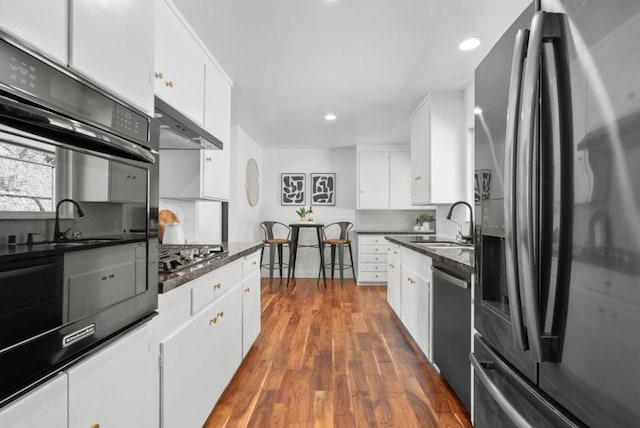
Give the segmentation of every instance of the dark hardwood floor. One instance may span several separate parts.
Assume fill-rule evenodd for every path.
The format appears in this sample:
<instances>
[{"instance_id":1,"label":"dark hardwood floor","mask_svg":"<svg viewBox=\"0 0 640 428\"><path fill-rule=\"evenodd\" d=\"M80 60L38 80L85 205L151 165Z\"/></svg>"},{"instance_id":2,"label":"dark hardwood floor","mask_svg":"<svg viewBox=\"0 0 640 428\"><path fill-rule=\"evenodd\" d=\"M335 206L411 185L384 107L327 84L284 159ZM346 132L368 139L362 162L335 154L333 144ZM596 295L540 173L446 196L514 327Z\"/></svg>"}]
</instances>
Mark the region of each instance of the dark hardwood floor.
<instances>
[{"instance_id":1,"label":"dark hardwood floor","mask_svg":"<svg viewBox=\"0 0 640 428\"><path fill-rule=\"evenodd\" d=\"M235 427L471 427L469 416L448 386L426 359L403 328L386 301L386 287L358 287L349 279L341 289L339 281L328 281L328 288L316 287L316 279L299 279L287 289L284 283L274 279L273 288L268 287L268 279L262 283L262 332L205 424L206 428Z\"/></svg>"}]
</instances>

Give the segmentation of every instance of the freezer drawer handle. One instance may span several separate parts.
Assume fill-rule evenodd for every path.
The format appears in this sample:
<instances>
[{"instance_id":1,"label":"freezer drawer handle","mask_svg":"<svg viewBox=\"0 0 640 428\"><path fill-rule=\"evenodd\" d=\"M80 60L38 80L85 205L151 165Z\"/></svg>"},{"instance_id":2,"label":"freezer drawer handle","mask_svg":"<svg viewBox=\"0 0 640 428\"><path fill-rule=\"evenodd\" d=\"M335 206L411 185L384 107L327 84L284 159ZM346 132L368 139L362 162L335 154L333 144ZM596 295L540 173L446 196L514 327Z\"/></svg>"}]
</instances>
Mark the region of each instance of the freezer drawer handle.
<instances>
[{"instance_id":1,"label":"freezer drawer handle","mask_svg":"<svg viewBox=\"0 0 640 428\"><path fill-rule=\"evenodd\" d=\"M436 267L432 267L432 273L434 277L438 277L443 280L451 284L464 289L469 289L469 282L455 277L449 274L444 272Z\"/></svg>"},{"instance_id":2,"label":"freezer drawer handle","mask_svg":"<svg viewBox=\"0 0 640 428\"><path fill-rule=\"evenodd\" d=\"M482 363L478 361L475 355L471 352L470 356L470 360L475 370L475 374L476 374L491 396L512 421L519 427L525 427L534 428L518 411L511 403L507 397L503 393L493 382L486 373L486 370L493 368L493 363Z\"/></svg>"}]
</instances>

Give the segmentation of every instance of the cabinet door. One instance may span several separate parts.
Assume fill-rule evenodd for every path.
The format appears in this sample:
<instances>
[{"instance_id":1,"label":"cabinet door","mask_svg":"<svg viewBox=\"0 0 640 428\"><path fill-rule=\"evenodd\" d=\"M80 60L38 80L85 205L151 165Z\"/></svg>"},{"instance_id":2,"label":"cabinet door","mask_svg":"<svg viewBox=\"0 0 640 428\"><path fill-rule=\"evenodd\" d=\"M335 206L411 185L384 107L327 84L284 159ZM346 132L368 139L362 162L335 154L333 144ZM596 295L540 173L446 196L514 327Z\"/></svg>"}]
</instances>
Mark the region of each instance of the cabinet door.
<instances>
[{"instance_id":1,"label":"cabinet door","mask_svg":"<svg viewBox=\"0 0 640 428\"><path fill-rule=\"evenodd\" d=\"M399 318L402 318L402 271L400 261L397 257L399 250L395 247L390 247L388 257L387 286L388 288L387 292L388 302Z\"/></svg>"},{"instance_id":2,"label":"cabinet door","mask_svg":"<svg viewBox=\"0 0 640 428\"><path fill-rule=\"evenodd\" d=\"M209 59L205 65L205 89L204 112L204 128L225 144L230 143L231 113L231 85L217 66Z\"/></svg>"},{"instance_id":3,"label":"cabinet door","mask_svg":"<svg viewBox=\"0 0 640 428\"><path fill-rule=\"evenodd\" d=\"M230 151L230 147L226 146L223 150L206 150L202 151L202 181L202 195L204 198L228 201L230 194L230 160L229 155Z\"/></svg>"},{"instance_id":4,"label":"cabinet door","mask_svg":"<svg viewBox=\"0 0 640 428\"><path fill-rule=\"evenodd\" d=\"M153 0L117 1L71 0L70 5L71 36L70 51L70 66L99 84L115 92L121 97L140 108L148 114L153 114L153 81L152 77L153 63Z\"/></svg>"},{"instance_id":5,"label":"cabinet door","mask_svg":"<svg viewBox=\"0 0 640 428\"><path fill-rule=\"evenodd\" d=\"M403 265L401 275L401 287L402 311L401 320L411 335L416 341L417 333L417 313L418 309L417 300L417 275Z\"/></svg>"},{"instance_id":6,"label":"cabinet door","mask_svg":"<svg viewBox=\"0 0 640 428\"><path fill-rule=\"evenodd\" d=\"M153 373L155 362L151 352L151 326L147 323L106 348L68 370L69 388L69 428L90 427L99 424L104 427L143 427L152 426L154 421L153 402L158 395L153 386Z\"/></svg>"},{"instance_id":7,"label":"cabinet door","mask_svg":"<svg viewBox=\"0 0 640 428\"><path fill-rule=\"evenodd\" d=\"M173 9L164 0L160 0L155 3L155 94L197 123L202 126L204 119L204 91L206 55Z\"/></svg>"},{"instance_id":8,"label":"cabinet door","mask_svg":"<svg viewBox=\"0 0 640 428\"><path fill-rule=\"evenodd\" d=\"M109 197L112 201L135 202L143 203L146 201L147 181L147 174L144 169L122 164L117 162L110 162L110 177L109 182L110 188Z\"/></svg>"},{"instance_id":9,"label":"cabinet door","mask_svg":"<svg viewBox=\"0 0 640 428\"><path fill-rule=\"evenodd\" d=\"M358 167L359 177L359 188L358 209L384 209L389 207L389 156L388 152L363 152L359 152L359 163Z\"/></svg>"},{"instance_id":10,"label":"cabinet door","mask_svg":"<svg viewBox=\"0 0 640 428\"><path fill-rule=\"evenodd\" d=\"M200 197L201 171L202 163L200 150L160 150L160 165L159 190L161 198L196 198Z\"/></svg>"},{"instance_id":11,"label":"cabinet door","mask_svg":"<svg viewBox=\"0 0 640 428\"><path fill-rule=\"evenodd\" d=\"M243 358L247 354L260 332L261 328L261 317L260 272L257 268L251 275L243 280L243 292L242 311L243 315L242 326L242 344L243 350L242 354Z\"/></svg>"},{"instance_id":12,"label":"cabinet door","mask_svg":"<svg viewBox=\"0 0 640 428\"><path fill-rule=\"evenodd\" d=\"M52 428L67 428L67 378L66 374L59 374L52 380L40 386L23 397L0 409L0 427L23 428L43 427Z\"/></svg>"},{"instance_id":13,"label":"cabinet door","mask_svg":"<svg viewBox=\"0 0 640 428\"><path fill-rule=\"evenodd\" d=\"M418 275L416 279L416 292L417 297L416 302L417 306L416 327L416 340L419 346L427 357L430 358L430 340L431 318L430 304L431 298L431 281Z\"/></svg>"},{"instance_id":14,"label":"cabinet door","mask_svg":"<svg viewBox=\"0 0 640 428\"><path fill-rule=\"evenodd\" d=\"M411 203L411 192L412 188L411 169L411 153L408 151L400 151L396 152L389 152L389 208L394 209L408 209L412 208Z\"/></svg>"},{"instance_id":15,"label":"cabinet door","mask_svg":"<svg viewBox=\"0 0 640 428\"><path fill-rule=\"evenodd\" d=\"M430 102L428 100L418 108L411 119L411 196L412 204L419 205L430 203L430 132Z\"/></svg>"},{"instance_id":16,"label":"cabinet door","mask_svg":"<svg viewBox=\"0 0 640 428\"><path fill-rule=\"evenodd\" d=\"M68 0L32 0L28 1L0 0L0 28L29 44L42 53L64 65L68 65Z\"/></svg>"},{"instance_id":17,"label":"cabinet door","mask_svg":"<svg viewBox=\"0 0 640 428\"><path fill-rule=\"evenodd\" d=\"M209 414L241 362L242 346L242 288L238 286L161 343L160 348L162 361L161 374L161 411L162 427L167 428L196 427L203 425Z\"/></svg>"}]
</instances>

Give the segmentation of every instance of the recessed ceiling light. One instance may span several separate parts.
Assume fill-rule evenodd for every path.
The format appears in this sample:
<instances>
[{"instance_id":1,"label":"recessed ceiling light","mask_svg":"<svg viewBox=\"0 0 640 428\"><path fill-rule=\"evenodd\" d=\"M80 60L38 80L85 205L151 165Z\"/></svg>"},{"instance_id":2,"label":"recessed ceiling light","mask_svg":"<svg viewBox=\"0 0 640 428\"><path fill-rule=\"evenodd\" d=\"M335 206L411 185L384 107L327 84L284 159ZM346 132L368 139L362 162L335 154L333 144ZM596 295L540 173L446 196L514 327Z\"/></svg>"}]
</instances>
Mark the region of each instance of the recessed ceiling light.
<instances>
[{"instance_id":1,"label":"recessed ceiling light","mask_svg":"<svg viewBox=\"0 0 640 428\"><path fill-rule=\"evenodd\" d=\"M324 118L328 121L332 121L336 120L337 116L334 114L329 113L331 114L326 114Z\"/></svg>"},{"instance_id":2,"label":"recessed ceiling light","mask_svg":"<svg viewBox=\"0 0 640 428\"><path fill-rule=\"evenodd\" d=\"M480 44L480 40L481 39L473 37L475 38L470 38L466 40L465 40L459 44L459 49L463 51L469 51L477 48Z\"/></svg>"}]
</instances>

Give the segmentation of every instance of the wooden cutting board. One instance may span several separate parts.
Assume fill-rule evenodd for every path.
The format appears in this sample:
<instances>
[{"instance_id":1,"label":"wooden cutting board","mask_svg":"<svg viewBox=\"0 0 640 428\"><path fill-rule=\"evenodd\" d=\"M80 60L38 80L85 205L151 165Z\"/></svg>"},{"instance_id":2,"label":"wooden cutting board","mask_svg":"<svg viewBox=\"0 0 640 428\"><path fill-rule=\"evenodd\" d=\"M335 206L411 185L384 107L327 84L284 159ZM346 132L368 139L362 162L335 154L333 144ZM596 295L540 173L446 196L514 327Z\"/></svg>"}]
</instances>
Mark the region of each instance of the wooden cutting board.
<instances>
[{"instance_id":1,"label":"wooden cutting board","mask_svg":"<svg viewBox=\"0 0 640 428\"><path fill-rule=\"evenodd\" d=\"M159 242L162 243L165 229L165 223L179 223L179 220L176 214L170 210L161 210L159 213Z\"/></svg>"}]
</instances>

